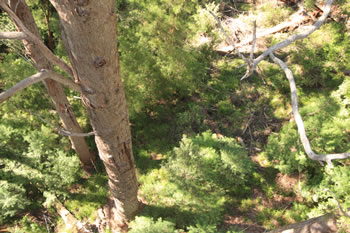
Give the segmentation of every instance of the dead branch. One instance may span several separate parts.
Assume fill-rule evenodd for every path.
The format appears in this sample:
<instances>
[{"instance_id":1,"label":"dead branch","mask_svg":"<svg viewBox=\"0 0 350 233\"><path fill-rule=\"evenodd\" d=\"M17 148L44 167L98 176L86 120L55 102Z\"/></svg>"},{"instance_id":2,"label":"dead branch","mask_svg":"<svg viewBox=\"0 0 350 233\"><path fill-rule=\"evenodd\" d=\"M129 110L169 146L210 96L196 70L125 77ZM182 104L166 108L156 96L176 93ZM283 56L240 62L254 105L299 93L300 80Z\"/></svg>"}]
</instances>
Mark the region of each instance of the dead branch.
<instances>
[{"instance_id":1,"label":"dead branch","mask_svg":"<svg viewBox=\"0 0 350 233\"><path fill-rule=\"evenodd\" d=\"M282 68L285 73L290 85L291 96L292 108L295 121L297 126L300 139L303 145L304 149L306 153L310 159L322 162L326 162L332 169L333 167L332 160L346 159L350 157L350 153L346 152L345 153L331 154L316 154L312 149L308 138L306 134L304 124L301 115L299 114L298 107L297 91L293 73L283 61L273 55L271 52L270 54L271 59Z\"/></svg>"},{"instance_id":2,"label":"dead branch","mask_svg":"<svg viewBox=\"0 0 350 233\"><path fill-rule=\"evenodd\" d=\"M256 31L257 27L256 20L254 20L253 23L253 29L252 46L250 54L250 60L252 61L254 58L254 52L256 44Z\"/></svg>"},{"instance_id":3,"label":"dead branch","mask_svg":"<svg viewBox=\"0 0 350 233\"><path fill-rule=\"evenodd\" d=\"M25 39L37 45L41 50L43 54L52 64L56 65L66 72L69 76L73 78L73 75L72 68L66 63L53 54L50 49L48 49L46 45L29 30L27 29L23 23L18 17L10 8L5 2L4 0L0 0L0 7L6 11L10 17L17 25L23 33L28 37Z\"/></svg>"},{"instance_id":4,"label":"dead branch","mask_svg":"<svg viewBox=\"0 0 350 233\"><path fill-rule=\"evenodd\" d=\"M222 25L220 20L218 18L213 12L209 11L210 14L214 17L217 22L219 27L220 27L221 30L227 40L232 46L235 52L236 52L248 65L249 61L243 54L241 54L235 45L235 44L231 38L226 32Z\"/></svg>"},{"instance_id":5,"label":"dead branch","mask_svg":"<svg viewBox=\"0 0 350 233\"><path fill-rule=\"evenodd\" d=\"M281 49L289 45L293 42L297 40L304 39L315 31L320 28L320 27L324 22L327 18L330 12L331 8L331 6L334 0L326 0L326 4L324 8L322 16L315 22L315 24L309 27L303 32L296 34L292 35L285 40L268 48L265 52L255 59L251 65L251 69L255 70L258 64L266 57L277 50ZM244 76L241 80L247 77Z\"/></svg>"},{"instance_id":6,"label":"dead branch","mask_svg":"<svg viewBox=\"0 0 350 233\"><path fill-rule=\"evenodd\" d=\"M28 39L28 38L25 33L21 32L0 32L0 39L18 39L16 40Z\"/></svg>"},{"instance_id":7,"label":"dead branch","mask_svg":"<svg viewBox=\"0 0 350 233\"><path fill-rule=\"evenodd\" d=\"M38 73L33 75L19 82L12 87L5 91L1 93L0 94L0 104L11 97L18 92L33 84L37 83L45 79L49 78L68 86L69 87L79 92L81 91L80 86L76 84L72 81L53 71L43 69Z\"/></svg>"}]
</instances>

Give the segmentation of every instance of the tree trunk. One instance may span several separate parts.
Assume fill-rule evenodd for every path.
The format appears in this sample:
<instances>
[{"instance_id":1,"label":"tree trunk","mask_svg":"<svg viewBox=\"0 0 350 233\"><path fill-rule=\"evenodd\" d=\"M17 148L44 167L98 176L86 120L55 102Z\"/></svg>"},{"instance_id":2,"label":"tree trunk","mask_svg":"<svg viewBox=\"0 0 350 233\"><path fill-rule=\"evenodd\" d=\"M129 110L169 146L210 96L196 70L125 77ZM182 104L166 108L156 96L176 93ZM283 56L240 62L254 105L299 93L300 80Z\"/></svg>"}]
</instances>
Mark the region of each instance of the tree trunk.
<instances>
[{"instance_id":1,"label":"tree trunk","mask_svg":"<svg viewBox=\"0 0 350 233\"><path fill-rule=\"evenodd\" d=\"M100 157L103 161L109 177L109 186L117 211L116 220L121 226L125 226L129 220L134 217L139 207L137 196L137 182L135 172L127 105L122 85L117 48L117 41L115 1L111 0L98 1L78 0L50 0L58 12L62 29L63 39L72 64L75 77L83 92L82 100L88 112L91 123L96 134L95 139Z\"/></svg>"},{"instance_id":2,"label":"tree trunk","mask_svg":"<svg viewBox=\"0 0 350 233\"><path fill-rule=\"evenodd\" d=\"M44 82L52 101L53 102L62 122L65 129L72 132L78 133L82 133L82 130L79 125L71 108L71 106L65 95L62 85L53 80L46 79ZM16 14L22 21L25 26L34 34L40 39L40 35L38 29L36 25L33 17L27 5L24 0L10 0L9 4L12 9ZM69 137L73 148L77 153L82 164L85 170L91 170L92 166L92 162L95 160L95 156L89 150L87 143L83 137ZM37 70L46 69L53 70L52 66L46 58L42 54L39 48L33 44L24 40L23 42L27 53L31 58L36 66Z\"/></svg>"}]
</instances>

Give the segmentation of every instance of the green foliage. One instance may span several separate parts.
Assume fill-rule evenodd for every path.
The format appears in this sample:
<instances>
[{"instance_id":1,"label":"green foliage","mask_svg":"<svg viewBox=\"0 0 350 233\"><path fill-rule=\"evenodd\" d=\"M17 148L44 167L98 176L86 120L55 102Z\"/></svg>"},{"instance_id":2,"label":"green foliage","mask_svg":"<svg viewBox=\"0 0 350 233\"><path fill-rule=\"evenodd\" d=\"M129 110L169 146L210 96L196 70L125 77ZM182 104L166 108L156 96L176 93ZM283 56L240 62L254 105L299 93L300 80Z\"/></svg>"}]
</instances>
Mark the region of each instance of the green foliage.
<instances>
[{"instance_id":1,"label":"green foliage","mask_svg":"<svg viewBox=\"0 0 350 233\"><path fill-rule=\"evenodd\" d=\"M13 202L11 205L6 205L1 209L6 213L1 215L1 222L8 221L13 216L26 208L27 210L36 208L44 203L48 204L50 200L45 198L54 195L60 198L67 197L67 187L76 181L80 174L79 161L70 148L68 138L64 138L57 135L52 129L45 126L45 123L31 113L33 112L57 125L58 116L52 114L49 110L53 108L45 94L46 90L42 84L36 84L27 88L20 93L14 96L8 101L1 105L0 114L1 121L0 130L0 163L2 167L0 171L1 178L6 185L1 185L0 192L9 196L4 200L9 201L13 197L18 197L18 203ZM26 77L33 74L34 70L30 63L23 59L19 59L15 54L9 54L3 56L0 77L1 79L0 84L1 88L8 89L16 83ZM17 187L16 189L9 187Z\"/></svg>"},{"instance_id":2,"label":"green foliage","mask_svg":"<svg viewBox=\"0 0 350 233\"><path fill-rule=\"evenodd\" d=\"M22 227L18 228L16 227L13 232L14 233L44 233L48 232L47 227L39 224L39 223L31 221L29 217L25 216L26 217L23 217L19 223L19 225Z\"/></svg>"},{"instance_id":3,"label":"green foliage","mask_svg":"<svg viewBox=\"0 0 350 233\"><path fill-rule=\"evenodd\" d=\"M6 219L7 219L14 216L19 210L23 210L29 205L29 201L26 197L25 188L24 190L23 185L14 184L9 182L5 180L1 180L0 183L0 224L4 224Z\"/></svg>"},{"instance_id":4,"label":"green foliage","mask_svg":"<svg viewBox=\"0 0 350 233\"><path fill-rule=\"evenodd\" d=\"M349 166L338 166L333 169L325 169L322 180L319 184L312 183L305 186L305 189L312 187L312 192L304 193L306 198L310 201L317 203L317 206L313 208L309 214L309 217L313 217L325 213L337 210L338 209L337 202L335 198L331 192L327 191L327 189L331 190L341 202L341 204L345 210L350 206L350 199L349 195L350 191L350 186L347 180L350 174L350 170Z\"/></svg>"},{"instance_id":5,"label":"green foliage","mask_svg":"<svg viewBox=\"0 0 350 233\"><path fill-rule=\"evenodd\" d=\"M287 18L288 18L292 11L291 8L285 6L281 7L277 7L273 5L276 4L272 2L268 2L262 5L257 11L258 22L257 23L259 27L265 27L267 28L272 27L282 22Z\"/></svg>"},{"instance_id":6,"label":"green foliage","mask_svg":"<svg viewBox=\"0 0 350 233\"><path fill-rule=\"evenodd\" d=\"M345 133L350 126L350 120L340 113L345 106L338 105L335 99L329 97L327 93L324 95L320 94L308 99L304 107L300 108L301 115L302 114L307 133L313 149L317 153L330 153L343 152L349 150L349 139ZM271 135L265 151L267 156L281 172L290 173L296 170L303 170L309 168L314 168L318 167L318 164L308 158L304 151L294 122L291 122L284 125L278 135Z\"/></svg>"},{"instance_id":7,"label":"green foliage","mask_svg":"<svg viewBox=\"0 0 350 233\"><path fill-rule=\"evenodd\" d=\"M98 173L93 175L87 179L82 180L79 184L74 185L69 196L65 202L65 207L71 212L72 212L77 219L86 221L87 220L93 222L96 216L96 210L102 206L107 203L107 199L109 195L107 184L107 175L103 173Z\"/></svg>"},{"instance_id":8,"label":"green foliage","mask_svg":"<svg viewBox=\"0 0 350 233\"><path fill-rule=\"evenodd\" d=\"M297 41L297 50L293 53L292 53L290 62L293 64L291 67L295 75L297 85L304 87L333 87L339 85L343 78L342 70L349 68L350 49L349 36L344 32L345 30L344 25L336 23L331 23L322 26L319 30L315 31L310 37L302 41Z\"/></svg>"},{"instance_id":9,"label":"green foliage","mask_svg":"<svg viewBox=\"0 0 350 233\"><path fill-rule=\"evenodd\" d=\"M189 16L195 12L195 1L176 1L176 5L164 0L152 1L131 1L125 5L120 14L121 19L119 25L120 36L119 37L119 47L124 83L132 117L134 112L144 111L150 105L159 104L160 100L177 99L188 95L196 90L197 84L206 74L206 70L209 65L211 54L207 47L200 50L194 49L186 42L192 32L189 26L194 22Z\"/></svg>"},{"instance_id":10,"label":"green foliage","mask_svg":"<svg viewBox=\"0 0 350 233\"><path fill-rule=\"evenodd\" d=\"M136 219L129 224L129 228L131 228L132 229L127 232L134 233L174 233L179 231L175 231L175 224L171 222L167 221L165 221L160 218L156 221L155 222L152 218L144 217L136 217Z\"/></svg>"},{"instance_id":11,"label":"green foliage","mask_svg":"<svg viewBox=\"0 0 350 233\"><path fill-rule=\"evenodd\" d=\"M218 140L217 135L207 132L202 134L191 138L184 137L180 143L180 146L172 151L169 158L164 164L163 168L151 172L139 179L142 184L141 193L150 205L145 208L143 214L158 217L169 218L174 219L177 227L187 227L192 226L193 229L210 229L221 221L228 192L238 195L244 195L249 189L247 182L253 169L253 165L251 161L247 156L247 151L237 144L234 139L223 137ZM191 232L204 232L194 230Z\"/></svg>"},{"instance_id":12,"label":"green foliage","mask_svg":"<svg viewBox=\"0 0 350 233\"><path fill-rule=\"evenodd\" d=\"M253 165L251 161L247 156L247 152L234 139L225 137L218 139L218 136L209 132L206 132L201 135L191 138L184 137L180 143L180 147L174 149L169 158L166 165L175 182L184 187L190 190L201 190L205 191L225 189L232 190L235 188L244 191L241 185L245 184L253 169Z\"/></svg>"}]
</instances>

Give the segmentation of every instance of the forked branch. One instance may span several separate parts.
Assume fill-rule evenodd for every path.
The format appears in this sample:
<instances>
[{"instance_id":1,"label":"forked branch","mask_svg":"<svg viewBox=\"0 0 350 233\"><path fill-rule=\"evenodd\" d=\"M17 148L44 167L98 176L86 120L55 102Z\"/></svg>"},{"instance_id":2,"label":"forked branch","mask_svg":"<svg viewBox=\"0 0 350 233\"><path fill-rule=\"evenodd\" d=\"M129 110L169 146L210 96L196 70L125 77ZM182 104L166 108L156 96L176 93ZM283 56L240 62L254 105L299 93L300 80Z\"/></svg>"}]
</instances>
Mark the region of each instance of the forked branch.
<instances>
[{"instance_id":1,"label":"forked branch","mask_svg":"<svg viewBox=\"0 0 350 233\"><path fill-rule=\"evenodd\" d=\"M326 3L323 12L322 16L316 21L314 25L308 27L308 29L303 32L296 34L292 35L285 40L270 47L262 54L255 59L251 65L253 70L255 70L258 64L266 57L275 52L275 51L283 48L286 47L292 43L297 40L303 39L307 37L315 31L321 27L321 26L327 18L331 10L331 6L334 0L326 0Z\"/></svg>"},{"instance_id":2,"label":"forked branch","mask_svg":"<svg viewBox=\"0 0 350 233\"><path fill-rule=\"evenodd\" d=\"M253 55L255 49L256 41L256 21L253 22L253 33L252 46L250 56L249 58L246 58L243 54L239 52L238 48L236 47L234 42L231 38L226 32L217 16L212 12L210 10L209 12L215 19L222 32L225 36L226 39L231 45L234 49L237 54L243 59L248 67L246 72L244 76L240 79L242 80L248 77L254 72L255 68L256 67L253 67L254 58Z\"/></svg>"},{"instance_id":3,"label":"forked branch","mask_svg":"<svg viewBox=\"0 0 350 233\"><path fill-rule=\"evenodd\" d=\"M304 149L306 153L310 159L322 162L326 162L332 169L333 167L332 160L346 159L350 157L350 153L346 152L345 153L331 154L316 154L312 149L309 140L306 135L304 123L298 110L298 106L297 91L293 73L283 61L273 55L271 52L270 55L271 59L282 68L289 82L290 86L291 96L292 108L295 121L297 126L300 139L303 145Z\"/></svg>"},{"instance_id":4,"label":"forked branch","mask_svg":"<svg viewBox=\"0 0 350 233\"><path fill-rule=\"evenodd\" d=\"M38 73L31 76L19 82L15 85L4 92L0 93L0 104L11 97L18 92L33 84L37 83L45 79L49 78L61 83L67 86L76 91L81 92L80 86L59 74L55 72L43 69Z\"/></svg>"},{"instance_id":5,"label":"forked branch","mask_svg":"<svg viewBox=\"0 0 350 233\"><path fill-rule=\"evenodd\" d=\"M6 11L12 20L16 23L19 28L26 36L26 38L23 38L37 45L41 50L43 54L52 64L56 65L66 72L69 76L73 78L73 73L71 67L66 63L62 60L60 59L51 52L44 43L31 32L27 29L23 23L18 17L10 8L5 2L4 0L0 0L0 7Z\"/></svg>"}]
</instances>

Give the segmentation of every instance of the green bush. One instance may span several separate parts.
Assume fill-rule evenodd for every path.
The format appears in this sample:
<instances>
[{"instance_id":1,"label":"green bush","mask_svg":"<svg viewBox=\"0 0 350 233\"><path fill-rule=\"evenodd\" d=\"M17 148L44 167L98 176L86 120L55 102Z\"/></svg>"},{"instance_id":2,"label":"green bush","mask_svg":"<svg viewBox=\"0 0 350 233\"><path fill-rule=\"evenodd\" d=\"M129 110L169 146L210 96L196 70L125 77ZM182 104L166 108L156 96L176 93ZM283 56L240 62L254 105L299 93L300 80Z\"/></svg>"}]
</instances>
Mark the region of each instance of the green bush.
<instances>
[{"instance_id":1,"label":"green bush","mask_svg":"<svg viewBox=\"0 0 350 233\"><path fill-rule=\"evenodd\" d=\"M346 30L344 24L333 23L323 25L320 29L316 31L308 38L302 41L296 42L297 49L290 55L290 59L291 67L295 75L297 85L299 85L305 88L310 87L333 87L337 86L342 82L343 76L342 71L350 67L349 61L350 55L349 36L345 32Z\"/></svg>"},{"instance_id":2,"label":"green bush","mask_svg":"<svg viewBox=\"0 0 350 233\"><path fill-rule=\"evenodd\" d=\"M224 137L220 138L218 136L207 131L201 135L191 138L183 137L179 147L174 149L169 158L165 166L172 176L174 182L178 182L178 185L191 189L207 191L223 189L232 191L238 188L243 191L242 187L250 176L253 170L253 164L247 156L247 151L243 148L232 138L228 138Z\"/></svg>"},{"instance_id":3,"label":"green bush","mask_svg":"<svg viewBox=\"0 0 350 233\"><path fill-rule=\"evenodd\" d=\"M23 185L14 184L9 182L5 180L1 180L0 183L0 225L4 224L7 219L14 216L18 211L23 210L30 204L29 200L26 197L26 191L23 187Z\"/></svg>"},{"instance_id":4,"label":"green bush","mask_svg":"<svg viewBox=\"0 0 350 233\"><path fill-rule=\"evenodd\" d=\"M228 194L243 195L249 191L248 182L254 167L252 162L247 156L247 151L236 143L234 139L218 136L209 132L189 138L184 136L179 147L175 148L170 154L168 159L160 170L153 170L139 179L142 185L140 191L142 195L146 200L148 204L142 214L147 216L151 216L156 218L161 217L165 219L172 219L178 228L198 228L209 229L221 222L225 208L225 204L228 199Z\"/></svg>"},{"instance_id":5,"label":"green bush","mask_svg":"<svg viewBox=\"0 0 350 233\"><path fill-rule=\"evenodd\" d=\"M171 4L165 0L149 1L131 1L123 6L120 10L119 30L120 34L118 39L121 62L122 75L130 110L131 118L136 113L147 110L148 106L156 105L167 100L180 99L191 94L197 89L199 81L207 75L207 69L210 65L213 54L207 46L199 49L194 49L188 42L193 32L194 19L190 16L196 12L196 1L189 1L181 0Z\"/></svg>"},{"instance_id":6,"label":"green bush","mask_svg":"<svg viewBox=\"0 0 350 233\"><path fill-rule=\"evenodd\" d=\"M18 224L19 224L20 228L17 228L17 227L12 230L14 230L13 233L47 233L48 231L46 227L47 226L40 225L39 223L31 221L32 220L28 217L26 216L21 219Z\"/></svg>"},{"instance_id":7,"label":"green bush","mask_svg":"<svg viewBox=\"0 0 350 233\"><path fill-rule=\"evenodd\" d=\"M332 94L326 93L317 94L304 100L304 106L300 108L300 112L303 118L307 134L314 152L321 154L328 153L338 153L350 150L349 143L349 139L346 134L350 125L350 120L344 112L347 108L343 101L339 97L338 91L334 91ZM277 169L284 173L291 173L298 170L315 169L319 167L318 163L308 158L300 141L295 123L294 121L285 124L281 129L279 134L274 134L270 136L264 152Z\"/></svg>"},{"instance_id":8,"label":"green bush","mask_svg":"<svg viewBox=\"0 0 350 233\"><path fill-rule=\"evenodd\" d=\"M179 231L175 231L175 224L171 222L167 221L165 221L160 218L156 221L155 222L152 218L142 217L136 217L136 219L129 224L129 229L130 227L129 233L174 233Z\"/></svg>"}]
</instances>

